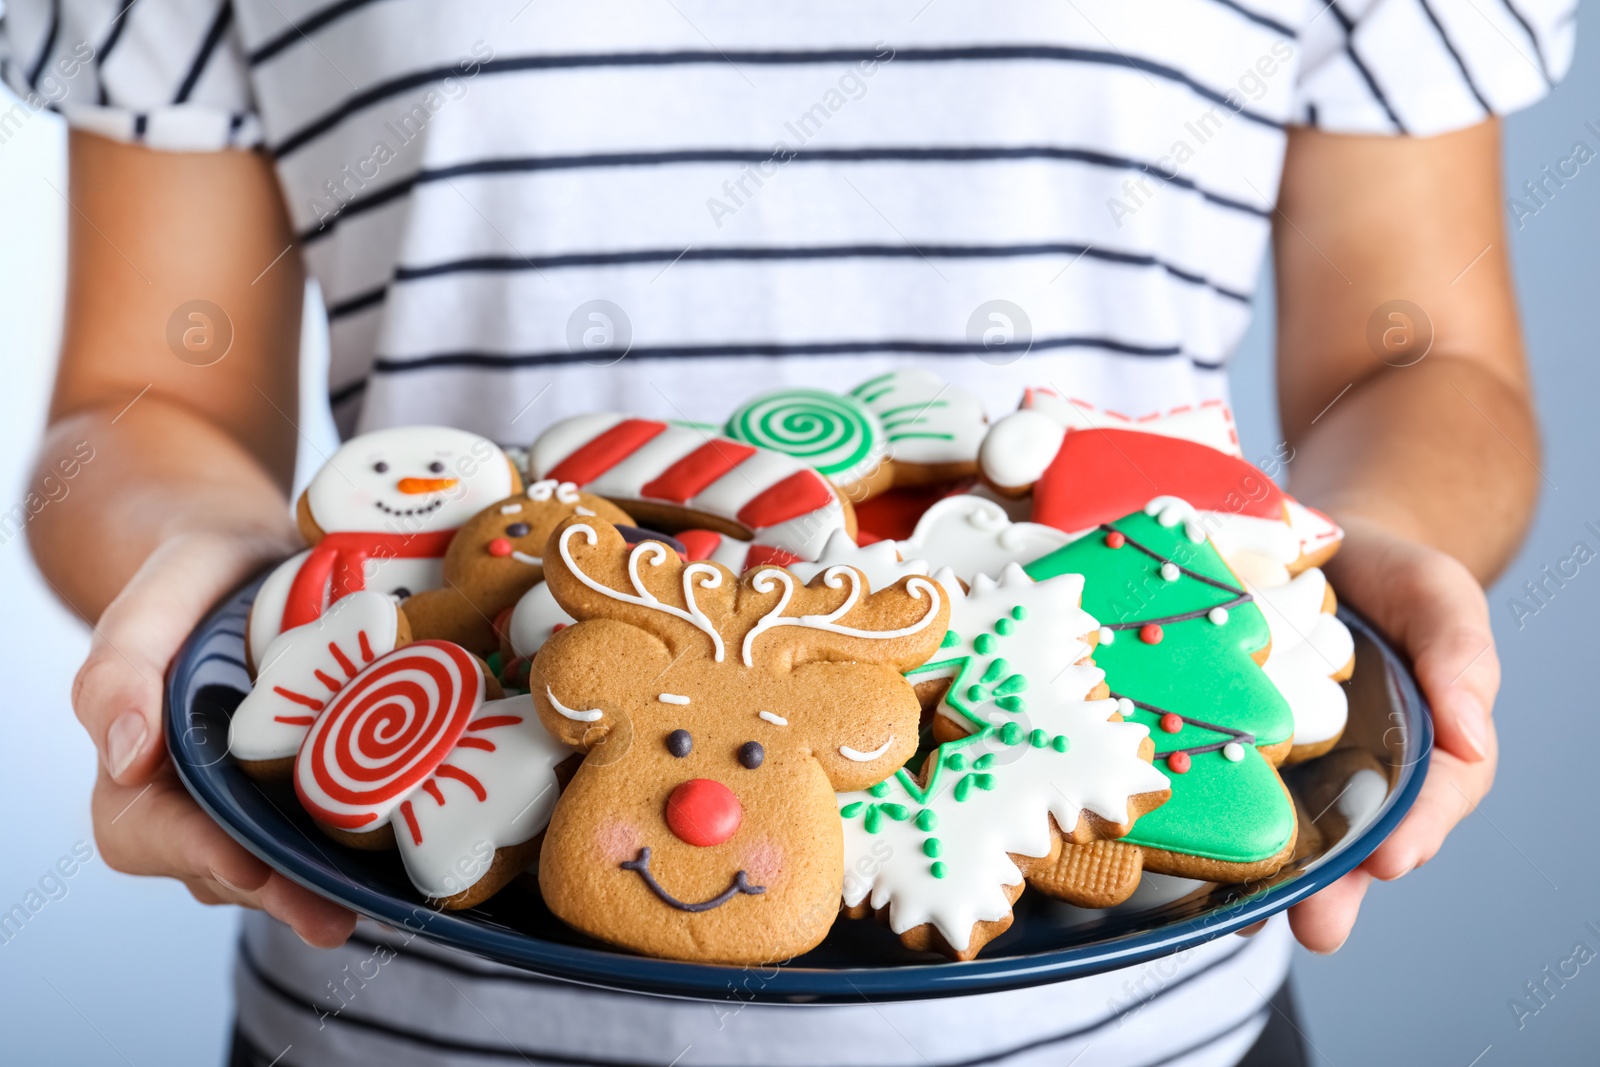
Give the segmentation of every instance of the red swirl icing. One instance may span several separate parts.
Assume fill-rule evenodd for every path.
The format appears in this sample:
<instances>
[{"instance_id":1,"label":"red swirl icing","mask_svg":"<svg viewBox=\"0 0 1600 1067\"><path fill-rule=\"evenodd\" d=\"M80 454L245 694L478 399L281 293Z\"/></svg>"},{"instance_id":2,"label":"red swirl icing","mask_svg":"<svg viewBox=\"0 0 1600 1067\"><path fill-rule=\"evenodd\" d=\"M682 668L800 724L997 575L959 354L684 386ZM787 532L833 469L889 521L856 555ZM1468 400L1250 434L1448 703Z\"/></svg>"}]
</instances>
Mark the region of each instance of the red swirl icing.
<instances>
[{"instance_id":1,"label":"red swirl icing","mask_svg":"<svg viewBox=\"0 0 1600 1067\"><path fill-rule=\"evenodd\" d=\"M436 771L455 748L485 692L477 661L468 651L447 642L429 640L409 644L371 663L350 681L308 731L296 760L295 789L305 809L321 823L345 829L359 829L386 817L394 806Z\"/></svg>"}]
</instances>

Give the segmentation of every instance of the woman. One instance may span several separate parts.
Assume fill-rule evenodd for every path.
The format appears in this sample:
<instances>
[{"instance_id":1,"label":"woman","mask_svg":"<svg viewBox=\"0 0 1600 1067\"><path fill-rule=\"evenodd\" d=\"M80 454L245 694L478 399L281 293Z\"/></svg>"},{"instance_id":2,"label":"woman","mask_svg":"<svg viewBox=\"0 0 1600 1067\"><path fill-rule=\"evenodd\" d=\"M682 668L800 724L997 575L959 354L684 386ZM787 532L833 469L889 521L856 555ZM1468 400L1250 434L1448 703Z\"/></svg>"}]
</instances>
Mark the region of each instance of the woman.
<instances>
[{"instance_id":1,"label":"woman","mask_svg":"<svg viewBox=\"0 0 1600 1067\"><path fill-rule=\"evenodd\" d=\"M250 906L237 973L236 1063L476 1063L487 1057L570 1063L1303 1063L1286 980L1290 935L1324 953L1343 944L1372 879L1396 879L1430 857L1492 781L1497 667L1482 589L1521 539L1537 492L1537 437L1501 230L1498 115L1538 99L1571 58L1571 9L1565 2L1172 0L1160 3L772 5L751 11L707 0L581 4L239 0L13 0L7 15L10 84L70 120L72 229L67 331L42 465L87 439L100 457L78 480L99 522L53 507L29 526L40 567L97 633L73 700L103 759L92 805L102 854L120 871L181 879L201 902ZM249 857L191 802L166 763L159 724L161 674L184 636L218 596L297 545L286 499L296 448L297 342L305 271L319 280L331 326L330 402L342 431L443 421L522 445L559 416L591 408L710 420L758 389L788 383L847 385L897 365L925 365L983 396L996 417L1034 384L1133 414L1227 396L1226 361L1244 331L1268 234L1275 240L1280 413L1296 494L1338 518L1349 536L1331 572L1341 594L1409 652L1434 710L1439 743L1422 795L1404 824L1361 868L1260 932L1110 975L961 1001L795 1009L678 1003L547 984L362 924Z\"/></svg>"}]
</instances>

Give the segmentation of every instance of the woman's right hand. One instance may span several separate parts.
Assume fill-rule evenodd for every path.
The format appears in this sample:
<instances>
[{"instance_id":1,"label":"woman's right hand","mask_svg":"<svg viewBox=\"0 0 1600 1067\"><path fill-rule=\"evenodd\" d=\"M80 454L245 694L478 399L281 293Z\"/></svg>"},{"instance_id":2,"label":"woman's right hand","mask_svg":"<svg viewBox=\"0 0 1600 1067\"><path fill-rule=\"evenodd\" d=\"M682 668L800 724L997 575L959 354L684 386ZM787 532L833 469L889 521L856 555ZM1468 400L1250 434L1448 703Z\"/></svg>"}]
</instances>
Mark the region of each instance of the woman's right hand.
<instances>
[{"instance_id":1,"label":"woman's right hand","mask_svg":"<svg viewBox=\"0 0 1600 1067\"><path fill-rule=\"evenodd\" d=\"M353 930L355 915L283 877L236 843L188 795L168 758L162 722L163 676L183 641L215 603L265 565L288 554L297 546L274 539L219 533L183 533L159 545L98 619L89 653L74 681L72 699L75 712L100 752L100 767L92 798L93 829L103 859L111 868L128 874L177 878L203 904L236 904L261 909L290 926L309 945L332 948L342 944Z\"/></svg>"}]
</instances>

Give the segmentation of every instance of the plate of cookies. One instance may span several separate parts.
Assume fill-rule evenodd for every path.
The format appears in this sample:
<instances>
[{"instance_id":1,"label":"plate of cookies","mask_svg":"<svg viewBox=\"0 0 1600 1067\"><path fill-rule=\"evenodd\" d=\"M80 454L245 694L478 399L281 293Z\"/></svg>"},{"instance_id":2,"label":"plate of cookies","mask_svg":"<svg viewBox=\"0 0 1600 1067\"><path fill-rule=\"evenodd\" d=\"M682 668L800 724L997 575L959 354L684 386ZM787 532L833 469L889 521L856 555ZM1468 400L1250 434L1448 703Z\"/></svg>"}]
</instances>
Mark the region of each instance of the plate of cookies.
<instances>
[{"instance_id":1,"label":"plate of cookies","mask_svg":"<svg viewBox=\"0 0 1600 1067\"><path fill-rule=\"evenodd\" d=\"M975 398L922 371L873 377L846 394L796 388L757 396L716 426L601 413L570 417L519 448L446 427L399 427L355 436L335 451L296 502L305 548L225 600L194 633L169 672L167 730L175 768L195 799L243 846L298 883L378 922L547 977L646 993L739 1001L814 1002L955 995L1063 980L1167 955L1266 919L1351 871L1392 831L1417 797L1432 747L1429 714L1407 666L1375 629L1339 604L1320 566L1338 549L1341 531L1242 457L1227 406L1213 403L1133 419L1040 389L992 424Z\"/></svg>"}]
</instances>

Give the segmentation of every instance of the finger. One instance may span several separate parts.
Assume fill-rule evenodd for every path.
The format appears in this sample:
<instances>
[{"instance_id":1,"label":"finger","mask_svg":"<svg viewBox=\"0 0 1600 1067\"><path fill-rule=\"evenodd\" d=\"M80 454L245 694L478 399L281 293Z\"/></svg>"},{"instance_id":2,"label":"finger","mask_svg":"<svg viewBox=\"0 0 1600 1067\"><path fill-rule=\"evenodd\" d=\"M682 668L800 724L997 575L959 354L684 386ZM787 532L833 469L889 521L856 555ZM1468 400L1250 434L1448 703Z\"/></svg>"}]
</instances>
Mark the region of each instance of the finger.
<instances>
[{"instance_id":1,"label":"finger","mask_svg":"<svg viewBox=\"0 0 1600 1067\"><path fill-rule=\"evenodd\" d=\"M161 744L162 683L166 667L198 620L222 597L278 551L263 540L192 535L167 541L150 556L96 623L90 651L73 684L72 706L100 752L102 763L118 783L129 784L145 781L159 764L165 747Z\"/></svg>"},{"instance_id":2,"label":"finger","mask_svg":"<svg viewBox=\"0 0 1600 1067\"><path fill-rule=\"evenodd\" d=\"M1337 951L1346 941L1355 923L1362 900L1373 877L1363 869L1357 869L1323 890L1289 910L1289 922L1294 935L1307 948L1320 954L1330 954Z\"/></svg>"},{"instance_id":3,"label":"finger","mask_svg":"<svg viewBox=\"0 0 1600 1067\"><path fill-rule=\"evenodd\" d=\"M336 948L345 943L354 930L356 917L354 913L274 872L268 882L256 895L262 910L290 926L303 941L316 948Z\"/></svg>"},{"instance_id":4,"label":"finger","mask_svg":"<svg viewBox=\"0 0 1600 1067\"><path fill-rule=\"evenodd\" d=\"M1493 763L1466 763L1448 753L1435 752L1427 777L1411 809L1396 829L1363 864L1363 868L1379 879L1388 880L1399 878L1432 859L1455 826L1473 811L1492 783Z\"/></svg>"},{"instance_id":5,"label":"finger","mask_svg":"<svg viewBox=\"0 0 1600 1067\"><path fill-rule=\"evenodd\" d=\"M1412 602L1399 637L1411 656L1416 677L1432 709L1438 747L1473 763L1491 758L1496 752L1490 711L1499 687L1500 669L1483 594L1466 568L1446 556L1432 554L1415 567L1405 596Z\"/></svg>"},{"instance_id":6,"label":"finger","mask_svg":"<svg viewBox=\"0 0 1600 1067\"><path fill-rule=\"evenodd\" d=\"M245 893L266 885L271 869L233 840L194 802L169 769L139 787L117 785L103 768L90 804L97 844L107 865L125 874L221 880Z\"/></svg>"},{"instance_id":7,"label":"finger","mask_svg":"<svg viewBox=\"0 0 1600 1067\"><path fill-rule=\"evenodd\" d=\"M1252 924L1240 930L1236 931L1237 935L1244 938L1252 938L1261 931L1265 927L1267 920L1262 921Z\"/></svg>"}]
</instances>

